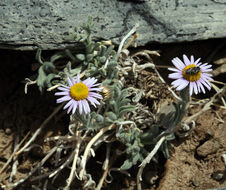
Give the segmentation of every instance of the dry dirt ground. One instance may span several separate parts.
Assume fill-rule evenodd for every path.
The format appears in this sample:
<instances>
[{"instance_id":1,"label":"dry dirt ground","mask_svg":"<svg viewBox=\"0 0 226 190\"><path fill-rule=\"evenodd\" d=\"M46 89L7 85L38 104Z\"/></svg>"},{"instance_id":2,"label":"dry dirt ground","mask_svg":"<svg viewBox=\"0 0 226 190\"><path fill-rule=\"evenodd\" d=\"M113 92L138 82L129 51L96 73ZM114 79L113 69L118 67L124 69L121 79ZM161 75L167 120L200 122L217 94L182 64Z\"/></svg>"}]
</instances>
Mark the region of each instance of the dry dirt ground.
<instances>
[{"instance_id":1,"label":"dry dirt ground","mask_svg":"<svg viewBox=\"0 0 226 190\"><path fill-rule=\"evenodd\" d=\"M226 153L226 109L219 106L223 103L219 100L211 109L203 113L197 118L195 129L186 137L181 138L177 137L173 142L169 152L171 156L168 160L162 159L162 165L154 169L150 164L145 170L143 188L148 190L152 189L163 190L198 189L203 190L221 187L226 187L226 164L223 159L222 155ZM1 82L0 99L0 168L2 168L10 157L13 150L13 143L22 141L17 137L23 137L30 131L31 133L36 130L56 106L53 94L41 94L35 86L29 87L28 94L24 95L24 85L23 80L35 73L32 69L32 64L35 63L35 52L21 52L17 51L1 50L0 77ZM144 48L147 49L160 50L161 57L153 59L157 65L171 65L170 61L173 57L177 56L181 57L182 54L193 55L197 58L201 57L206 61L212 63L218 59L226 57L226 39L220 39L218 40L212 40L179 44L157 45L150 45ZM10 176L12 164L0 175L0 183L4 183L9 180L16 181L24 177L43 157L49 148L50 144L44 146L41 142L48 136L65 134L67 129L62 128L64 122L68 122L68 118L63 115L58 116L58 118L55 117L48 125L35 143L37 146L26 154L23 154L19 159L17 174L11 180ZM114 175L114 180L111 185L105 184L105 189L136 189L135 176L134 167L131 171L131 178L121 174ZM202 110L201 101L191 105L187 116L190 116ZM213 96L215 92L213 90L208 94L195 96L194 102ZM31 185L38 182L29 181L16 189L33 189ZM163 77L169 82L167 78L168 70L160 68L159 70ZM225 73L217 76L215 79L225 83ZM53 186L47 189L56 189L60 182L57 181ZM46 163L45 167L52 167L51 159ZM158 91L159 86L155 85L152 91ZM68 179L62 176L61 182ZM214 64L214 69L219 66ZM96 172L98 169L93 168ZM217 86L222 87L222 85Z\"/></svg>"}]
</instances>

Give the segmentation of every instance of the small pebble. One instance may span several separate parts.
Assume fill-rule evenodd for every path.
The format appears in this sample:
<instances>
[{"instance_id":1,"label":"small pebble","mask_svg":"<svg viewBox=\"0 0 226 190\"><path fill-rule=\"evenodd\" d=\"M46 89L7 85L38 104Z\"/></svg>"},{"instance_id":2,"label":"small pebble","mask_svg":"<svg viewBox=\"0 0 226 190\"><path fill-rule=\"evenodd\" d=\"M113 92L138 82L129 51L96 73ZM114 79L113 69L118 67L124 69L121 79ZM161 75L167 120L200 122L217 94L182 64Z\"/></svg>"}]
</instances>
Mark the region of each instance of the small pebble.
<instances>
[{"instance_id":1,"label":"small pebble","mask_svg":"<svg viewBox=\"0 0 226 190\"><path fill-rule=\"evenodd\" d=\"M217 151L220 147L220 143L214 139L210 140L207 141L199 147L197 148L197 152L198 156L205 157L209 156L208 155L216 153Z\"/></svg>"},{"instance_id":2,"label":"small pebble","mask_svg":"<svg viewBox=\"0 0 226 190\"><path fill-rule=\"evenodd\" d=\"M6 128L5 131L6 134L9 135L11 134L12 130L10 128Z\"/></svg>"},{"instance_id":3,"label":"small pebble","mask_svg":"<svg viewBox=\"0 0 226 190\"><path fill-rule=\"evenodd\" d=\"M123 60L126 60L128 57L130 52L128 51L130 50L124 49L121 51L121 56Z\"/></svg>"},{"instance_id":4,"label":"small pebble","mask_svg":"<svg viewBox=\"0 0 226 190\"><path fill-rule=\"evenodd\" d=\"M144 176L146 182L150 184L151 185L155 184L158 179L159 175L158 177L157 171L147 171Z\"/></svg>"},{"instance_id":5,"label":"small pebble","mask_svg":"<svg viewBox=\"0 0 226 190\"><path fill-rule=\"evenodd\" d=\"M224 172L220 171L219 172L215 172L212 174L212 178L218 181L222 180L224 176Z\"/></svg>"}]
</instances>

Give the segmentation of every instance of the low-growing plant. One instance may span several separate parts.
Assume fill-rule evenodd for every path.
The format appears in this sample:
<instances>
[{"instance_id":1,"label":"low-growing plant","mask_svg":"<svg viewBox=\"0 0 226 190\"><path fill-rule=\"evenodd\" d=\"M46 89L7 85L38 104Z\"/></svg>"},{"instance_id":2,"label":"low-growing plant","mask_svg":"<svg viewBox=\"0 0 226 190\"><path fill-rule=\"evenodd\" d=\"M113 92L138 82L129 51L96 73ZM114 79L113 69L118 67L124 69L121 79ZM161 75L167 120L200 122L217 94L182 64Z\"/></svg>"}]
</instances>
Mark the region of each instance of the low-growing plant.
<instances>
[{"instance_id":1,"label":"low-growing plant","mask_svg":"<svg viewBox=\"0 0 226 190\"><path fill-rule=\"evenodd\" d=\"M70 119L68 126L68 132L66 136L50 137L44 141L52 140L57 141L56 145L46 156L43 161L34 169L38 170L42 167L47 158L55 154L55 167L52 171L51 168L45 176L51 178L58 175L67 166L71 166L71 172L65 185L64 189L69 189L72 184L74 178L85 182L82 187L86 188L91 187L100 189L108 172L116 160L124 159L122 164L118 171L123 172L128 171L131 167L140 165L137 177L137 186L141 189L140 183L143 169L148 162L161 151L166 158L170 157L168 149L171 140L173 140L189 105L190 96L193 92L197 93L201 92L205 93L204 85L209 89L211 86L209 82L212 78L207 72L211 71L210 65L199 63L199 59L195 61L192 55L190 61L184 54L184 62L177 58L173 59L172 61L176 68L170 68L170 70L176 72L168 76L175 80L172 84L180 93L179 97L173 93L179 100L169 105L161 107L158 112L153 113L152 109L138 101L146 94L135 86L131 87L129 77L138 76L142 70L148 68L152 69L159 75L153 63L149 63L142 65L138 65L133 57L121 57L117 54L113 45L108 45L104 42L96 42L92 40L93 23L90 17L87 23L83 25L80 29L75 28L74 32L69 37L75 41L75 46L57 52L49 58L42 59L42 50L38 49L36 57L40 65L36 79L37 84L41 92L47 91L55 91L55 96L62 96L56 100L69 115ZM86 165L91 155L95 156L95 152L100 146L106 144L118 147L116 149L106 148L106 158L103 166L104 174L97 185L86 169ZM25 148L29 147L40 132L42 128L40 128L25 146ZM15 184L10 184L6 187L14 187L25 181L29 177L36 171L29 173L28 177ZM109 155L114 155L114 162ZM63 150L68 154L61 154ZM59 160L64 159L64 164ZM57 109L55 114L61 109ZM65 160L64 156L68 156Z\"/></svg>"}]
</instances>

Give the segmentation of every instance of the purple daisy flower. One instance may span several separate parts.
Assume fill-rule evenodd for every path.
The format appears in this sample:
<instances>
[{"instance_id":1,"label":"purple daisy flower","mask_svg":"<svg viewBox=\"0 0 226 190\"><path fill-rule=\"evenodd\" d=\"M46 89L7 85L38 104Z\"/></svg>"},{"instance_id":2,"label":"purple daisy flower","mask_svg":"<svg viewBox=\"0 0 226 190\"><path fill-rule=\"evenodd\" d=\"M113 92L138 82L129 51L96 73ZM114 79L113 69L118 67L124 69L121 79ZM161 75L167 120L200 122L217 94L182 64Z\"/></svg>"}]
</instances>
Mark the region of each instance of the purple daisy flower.
<instances>
[{"instance_id":1,"label":"purple daisy flower","mask_svg":"<svg viewBox=\"0 0 226 190\"><path fill-rule=\"evenodd\" d=\"M193 56L191 56L191 60L189 60L187 56L183 54L183 61L182 61L177 57L172 60L172 62L176 68L168 68L168 70L173 71L175 72L167 76L172 79L177 79L171 83L175 88L179 91L183 89L189 85L189 92L191 96L193 92L196 94L202 91L204 94L205 92L204 86L209 90L211 89L211 85L209 81L212 81L211 74L207 73L208 72L212 71L211 67L213 66L206 63L202 64L200 61L200 58L195 61Z\"/></svg>"},{"instance_id":2,"label":"purple daisy flower","mask_svg":"<svg viewBox=\"0 0 226 190\"><path fill-rule=\"evenodd\" d=\"M95 84L98 80L94 78L88 78L82 82L81 80L80 82L80 77L78 73L76 82L73 78L71 80L68 76L67 81L69 86L61 85L62 86L57 88L63 92L58 92L54 94L57 96L64 96L58 99L57 98L57 103L61 103L67 101L68 101L66 105L65 105L63 109L67 109L68 107L67 113L69 114L72 110L72 114L74 114L77 108L78 108L80 114L84 113L87 114L90 112L90 107L88 103L88 101L95 107L101 103L96 99L102 99L101 95L95 92L96 91L101 91L101 88L96 87L100 85L101 84Z\"/></svg>"}]
</instances>

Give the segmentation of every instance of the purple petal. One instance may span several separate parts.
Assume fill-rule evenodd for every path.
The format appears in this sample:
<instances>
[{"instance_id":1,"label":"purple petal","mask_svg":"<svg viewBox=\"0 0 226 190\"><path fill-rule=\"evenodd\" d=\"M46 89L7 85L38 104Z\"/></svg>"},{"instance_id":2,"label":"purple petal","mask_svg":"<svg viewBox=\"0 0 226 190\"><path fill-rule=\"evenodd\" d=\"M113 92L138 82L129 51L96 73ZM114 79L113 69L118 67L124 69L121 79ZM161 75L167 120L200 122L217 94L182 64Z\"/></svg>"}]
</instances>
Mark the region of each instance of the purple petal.
<instances>
[{"instance_id":1,"label":"purple petal","mask_svg":"<svg viewBox=\"0 0 226 190\"><path fill-rule=\"evenodd\" d=\"M212 67L211 69L212 65L210 65L202 66L204 65L200 66L200 67L203 73L204 72L208 72L212 71Z\"/></svg>"},{"instance_id":2,"label":"purple petal","mask_svg":"<svg viewBox=\"0 0 226 190\"><path fill-rule=\"evenodd\" d=\"M103 99L101 95L94 92L89 92L89 96L91 96L96 98Z\"/></svg>"},{"instance_id":3,"label":"purple petal","mask_svg":"<svg viewBox=\"0 0 226 190\"><path fill-rule=\"evenodd\" d=\"M212 65L201 65L200 68L203 69L208 69L212 67Z\"/></svg>"},{"instance_id":4,"label":"purple petal","mask_svg":"<svg viewBox=\"0 0 226 190\"><path fill-rule=\"evenodd\" d=\"M72 98L63 108L64 109L66 109L72 104L73 100Z\"/></svg>"},{"instance_id":5,"label":"purple petal","mask_svg":"<svg viewBox=\"0 0 226 190\"><path fill-rule=\"evenodd\" d=\"M199 62L201 58L199 58L193 63L197 66L198 66L203 63L200 62L199 64Z\"/></svg>"},{"instance_id":6,"label":"purple petal","mask_svg":"<svg viewBox=\"0 0 226 190\"><path fill-rule=\"evenodd\" d=\"M191 62L190 60L191 64L194 64L194 57L195 56L191 55Z\"/></svg>"},{"instance_id":7,"label":"purple petal","mask_svg":"<svg viewBox=\"0 0 226 190\"><path fill-rule=\"evenodd\" d=\"M173 59L172 62L176 68L180 69L178 70L183 70L183 69L185 66L183 62L177 57Z\"/></svg>"},{"instance_id":8,"label":"purple petal","mask_svg":"<svg viewBox=\"0 0 226 190\"><path fill-rule=\"evenodd\" d=\"M74 100L73 103L73 107L72 114L74 114L77 108L78 102Z\"/></svg>"},{"instance_id":9,"label":"purple petal","mask_svg":"<svg viewBox=\"0 0 226 190\"><path fill-rule=\"evenodd\" d=\"M209 81L205 81L206 83L209 87L208 89L210 90L212 86L211 85Z\"/></svg>"},{"instance_id":10,"label":"purple petal","mask_svg":"<svg viewBox=\"0 0 226 190\"><path fill-rule=\"evenodd\" d=\"M82 106L85 114L87 114L87 110L85 104L84 105L84 100L81 100Z\"/></svg>"},{"instance_id":11,"label":"purple petal","mask_svg":"<svg viewBox=\"0 0 226 190\"><path fill-rule=\"evenodd\" d=\"M171 73L173 74L169 74L168 77L169 78L174 79L178 79L183 77L181 73Z\"/></svg>"},{"instance_id":12,"label":"purple petal","mask_svg":"<svg viewBox=\"0 0 226 190\"><path fill-rule=\"evenodd\" d=\"M57 92L53 95L57 96L68 95L70 95L69 92L65 91L61 92Z\"/></svg>"},{"instance_id":13,"label":"purple petal","mask_svg":"<svg viewBox=\"0 0 226 190\"><path fill-rule=\"evenodd\" d=\"M211 88L211 86L209 82L204 80L201 78L199 80L201 83L202 84L208 88L209 91Z\"/></svg>"},{"instance_id":14,"label":"purple petal","mask_svg":"<svg viewBox=\"0 0 226 190\"><path fill-rule=\"evenodd\" d=\"M88 85L92 79L90 77L88 78L82 82L87 85Z\"/></svg>"},{"instance_id":15,"label":"purple petal","mask_svg":"<svg viewBox=\"0 0 226 190\"><path fill-rule=\"evenodd\" d=\"M202 77L204 81L205 79L205 81L208 80L213 81L213 79L207 75L205 74L207 73L202 73L201 79Z\"/></svg>"},{"instance_id":16,"label":"purple petal","mask_svg":"<svg viewBox=\"0 0 226 190\"><path fill-rule=\"evenodd\" d=\"M209 77L212 77L213 75L209 73L202 73Z\"/></svg>"},{"instance_id":17,"label":"purple petal","mask_svg":"<svg viewBox=\"0 0 226 190\"><path fill-rule=\"evenodd\" d=\"M183 55L183 58L185 65L190 65L191 63L187 56L185 55Z\"/></svg>"},{"instance_id":18,"label":"purple petal","mask_svg":"<svg viewBox=\"0 0 226 190\"><path fill-rule=\"evenodd\" d=\"M85 114L89 113L90 111L90 109L87 101L86 100L82 100L82 103Z\"/></svg>"},{"instance_id":19,"label":"purple petal","mask_svg":"<svg viewBox=\"0 0 226 190\"><path fill-rule=\"evenodd\" d=\"M200 81L197 81L197 84L199 88L201 88L202 91L205 95L205 90L203 86Z\"/></svg>"},{"instance_id":20,"label":"purple petal","mask_svg":"<svg viewBox=\"0 0 226 190\"><path fill-rule=\"evenodd\" d=\"M68 115L71 111L73 107L73 104L71 104L68 109L67 112Z\"/></svg>"},{"instance_id":21,"label":"purple petal","mask_svg":"<svg viewBox=\"0 0 226 190\"><path fill-rule=\"evenodd\" d=\"M69 96L64 96L64 97L57 99L56 103L57 102L58 103L62 103L62 102L70 100L72 98Z\"/></svg>"},{"instance_id":22,"label":"purple petal","mask_svg":"<svg viewBox=\"0 0 226 190\"><path fill-rule=\"evenodd\" d=\"M197 83L196 84L198 89L198 93L202 92L201 91L202 86L199 80L195 82ZM200 87L200 85L201 85L201 86Z\"/></svg>"},{"instance_id":23,"label":"purple petal","mask_svg":"<svg viewBox=\"0 0 226 190\"><path fill-rule=\"evenodd\" d=\"M175 89L178 91L182 90L183 89L187 86L189 82L185 80L184 81L180 83L180 85Z\"/></svg>"},{"instance_id":24,"label":"purple petal","mask_svg":"<svg viewBox=\"0 0 226 190\"><path fill-rule=\"evenodd\" d=\"M84 104L86 108L88 114L90 111L91 111L87 100L84 100Z\"/></svg>"},{"instance_id":25,"label":"purple petal","mask_svg":"<svg viewBox=\"0 0 226 190\"><path fill-rule=\"evenodd\" d=\"M67 89L69 89L71 88L65 85L61 84L61 86Z\"/></svg>"},{"instance_id":26,"label":"purple petal","mask_svg":"<svg viewBox=\"0 0 226 190\"><path fill-rule=\"evenodd\" d=\"M202 69L202 72L210 72L214 70L211 69L205 69L207 70Z\"/></svg>"},{"instance_id":27,"label":"purple petal","mask_svg":"<svg viewBox=\"0 0 226 190\"><path fill-rule=\"evenodd\" d=\"M89 91L101 91L101 88L89 88Z\"/></svg>"},{"instance_id":28,"label":"purple petal","mask_svg":"<svg viewBox=\"0 0 226 190\"><path fill-rule=\"evenodd\" d=\"M198 89L198 93L202 92L201 91L200 87L198 83L198 81L196 81L197 89Z\"/></svg>"},{"instance_id":29,"label":"purple petal","mask_svg":"<svg viewBox=\"0 0 226 190\"><path fill-rule=\"evenodd\" d=\"M68 77L67 76L67 81L69 86L72 87L73 85L73 84L70 78Z\"/></svg>"},{"instance_id":30,"label":"purple petal","mask_svg":"<svg viewBox=\"0 0 226 190\"><path fill-rule=\"evenodd\" d=\"M182 79L178 79L174 81L170 84L173 85L175 88L180 85Z\"/></svg>"},{"instance_id":31,"label":"purple petal","mask_svg":"<svg viewBox=\"0 0 226 190\"><path fill-rule=\"evenodd\" d=\"M178 72L178 73L182 71L181 70L174 68L168 68L168 70Z\"/></svg>"},{"instance_id":32,"label":"purple petal","mask_svg":"<svg viewBox=\"0 0 226 190\"><path fill-rule=\"evenodd\" d=\"M194 90L195 94L198 94L198 88L196 82L192 82L194 83Z\"/></svg>"},{"instance_id":33,"label":"purple petal","mask_svg":"<svg viewBox=\"0 0 226 190\"><path fill-rule=\"evenodd\" d=\"M68 109L67 112L68 115L70 113L73 107L73 102Z\"/></svg>"},{"instance_id":34,"label":"purple petal","mask_svg":"<svg viewBox=\"0 0 226 190\"><path fill-rule=\"evenodd\" d=\"M91 104L95 107L97 106L94 104L100 105L100 102L98 101L94 98L90 96L87 97L87 98Z\"/></svg>"},{"instance_id":35,"label":"purple petal","mask_svg":"<svg viewBox=\"0 0 226 190\"><path fill-rule=\"evenodd\" d=\"M82 82L88 86L86 87L92 87L97 81L97 79L93 78L89 78L84 81Z\"/></svg>"},{"instance_id":36,"label":"purple petal","mask_svg":"<svg viewBox=\"0 0 226 190\"><path fill-rule=\"evenodd\" d=\"M196 64L197 67L203 64L201 63L203 62L198 62L200 63Z\"/></svg>"},{"instance_id":37,"label":"purple petal","mask_svg":"<svg viewBox=\"0 0 226 190\"><path fill-rule=\"evenodd\" d=\"M71 78L71 81L73 85L76 83L74 79L75 78Z\"/></svg>"},{"instance_id":38,"label":"purple petal","mask_svg":"<svg viewBox=\"0 0 226 190\"><path fill-rule=\"evenodd\" d=\"M68 89L63 87L58 87L57 89L62 91L66 91L69 92L70 91L69 87Z\"/></svg>"},{"instance_id":39,"label":"purple petal","mask_svg":"<svg viewBox=\"0 0 226 190\"><path fill-rule=\"evenodd\" d=\"M187 86L189 82L186 80L182 78L181 78L179 79L178 79L172 82L171 84L176 88L176 87L181 85L182 83L186 83Z\"/></svg>"},{"instance_id":40,"label":"purple petal","mask_svg":"<svg viewBox=\"0 0 226 190\"><path fill-rule=\"evenodd\" d=\"M78 72L77 77L77 78L76 82L79 83L80 83L80 74Z\"/></svg>"},{"instance_id":41,"label":"purple petal","mask_svg":"<svg viewBox=\"0 0 226 190\"><path fill-rule=\"evenodd\" d=\"M89 87L95 87L101 85L101 83L96 83L98 84L94 84L91 86Z\"/></svg>"},{"instance_id":42,"label":"purple petal","mask_svg":"<svg viewBox=\"0 0 226 190\"><path fill-rule=\"evenodd\" d=\"M198 65L201 67L208 65L208 63L202 63L204 64Z\"/></svg>"}]
</instances>

